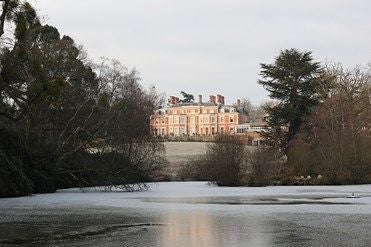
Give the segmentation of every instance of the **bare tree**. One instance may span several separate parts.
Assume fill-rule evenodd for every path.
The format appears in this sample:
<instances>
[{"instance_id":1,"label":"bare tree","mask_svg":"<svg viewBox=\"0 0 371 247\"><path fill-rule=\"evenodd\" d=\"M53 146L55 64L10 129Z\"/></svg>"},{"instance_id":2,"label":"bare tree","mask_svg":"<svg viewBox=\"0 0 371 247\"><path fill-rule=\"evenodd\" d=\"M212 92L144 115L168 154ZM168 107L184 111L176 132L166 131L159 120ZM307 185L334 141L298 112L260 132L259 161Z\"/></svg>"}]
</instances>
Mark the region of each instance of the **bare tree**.
<instances>
[{"instance_id":1,"label":"bare tree","mask_svg":"<svg viewBox=\"0 0 371 247\"><path fill-rule=\"evenodd\" d=\"M209 174L208 173L208 178L211 182L215 182L218 186L239 186L245 184L246 180L247 170L247 166L246 151L244 142L237 136L229 135L220 135L216 137L215 142L208 145L206 155L199 161L201 166L206 167L200 170L207 170Z\"/></svg>"},{"instance_id":2,"label":"bare tree","mask_svg":"<svg viewBox=\"0 0 371 247\"><path fill-rule=\"evenodd\" d=\"M310 126L312 133L310 140L313 145L314 154L312 154L312 160L317 157L316 162L312 162L318 172L323 171L326 175L330 183L353 183L370 181L371 159L371 103L370 99L371 95L371 75L370 70L363 70L359 67L349 70L344 70L341 65L327 67L327 73L333 78L331 87L328 91L328 97L319 105L315 108L310 122Z\"/></svg>"},{"instance_id":3,"label":"bare tree","mask_svg":"<svg viewBox=\"0 0 371 247\"><path fill-rule=\"evenodd\" d=\"M8 13L9 9L9 6L10 0L0 0L0 2L4 2L2 4L2 12L0 18L0 38L4 33L4 28L6 17Z\"/></svg>"}]
</instances>

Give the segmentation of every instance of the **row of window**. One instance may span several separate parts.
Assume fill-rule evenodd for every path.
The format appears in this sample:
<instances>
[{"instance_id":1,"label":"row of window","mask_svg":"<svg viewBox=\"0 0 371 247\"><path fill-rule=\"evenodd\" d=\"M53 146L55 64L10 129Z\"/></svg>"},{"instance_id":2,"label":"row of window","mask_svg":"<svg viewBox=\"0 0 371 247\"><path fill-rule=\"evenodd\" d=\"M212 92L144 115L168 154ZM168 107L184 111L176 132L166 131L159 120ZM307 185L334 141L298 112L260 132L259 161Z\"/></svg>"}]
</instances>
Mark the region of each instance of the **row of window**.
<instances>
[{"instance_id":1,"label":"row of window","mask_svg":"<svg viewBox=\"0 0 371 247\"><path fill-rule=\"evenodd\" d=\"M187 120L186 117L187 116L181 116L177 117L169 117L169 123L172 124L185 124ZM205 116L203 117L196 117L197 120L198 118L200 123L210 123L208 122L215 123L216 121L216 116ZM163 118L160 120L156 119L156 124L163 123L161 124L165 124L165 119ZM190 118L190 123L195 123L195 118L195 117L191 117ZM229 120L230 124L234 122L234 117L230 117ZM224 117L220 117L220 122L223 123L224 123Z\"/></svg>"},{"instance_id":2,"label":"row of window","mask_svg":"<svg viewBox=\"0 0 371 247\"><path fill-rule=\"evenodd\" d=\"M193 113L197 114L202 113L217 113L217 109L189 109L185 110L168 110L168 113L171 114L180 114Z\"/></svg>"},{"instance_id":3,"label":"row of window","mask_svg":"<svg viewBox=\"0 0 371 247\"><path fill-rule=\"evenodd\" d=\"M168 134L165 130L165 128L157 129L156 127L155 131L155 134L164 136L165 135L186 135L187 133L186 129L184 127L179 128L175 127L176 128L171 129ZM198 134L205 135L214 135L218 133L214 127L210 127L212 128L210 130L207 126L206 128L200 128L199 133L196 133L195 129L192 128L190 131L190 135L194 135ZM218 132L222 134L225 133L224 127L221 127ZM230 133L234 133L234 128L230 127L232 128L229 129Z\"/></svg>"}]
</instances>

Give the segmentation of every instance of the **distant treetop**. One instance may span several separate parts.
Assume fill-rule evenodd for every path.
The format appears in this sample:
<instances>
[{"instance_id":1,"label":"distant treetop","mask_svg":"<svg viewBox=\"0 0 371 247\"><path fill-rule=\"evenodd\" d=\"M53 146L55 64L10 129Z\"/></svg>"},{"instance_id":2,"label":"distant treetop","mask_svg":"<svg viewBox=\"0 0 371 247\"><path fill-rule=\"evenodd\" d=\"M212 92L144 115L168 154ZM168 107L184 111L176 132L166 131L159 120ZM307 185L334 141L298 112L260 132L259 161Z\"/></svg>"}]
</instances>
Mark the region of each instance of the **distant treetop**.
<instances>
[{"instance_id":1,"label":"distant treetop","mask_svg":"<svg viewBox=\"0 0 371 247\"><path fill-rule=\"evenodd\" d=\"M195 102L194 101L194 96L191 94L189 94L183 91L179 92L182 94L183 98L184 99L180 100L180 102L185 103Z\"/></svg>"}]
</instances>

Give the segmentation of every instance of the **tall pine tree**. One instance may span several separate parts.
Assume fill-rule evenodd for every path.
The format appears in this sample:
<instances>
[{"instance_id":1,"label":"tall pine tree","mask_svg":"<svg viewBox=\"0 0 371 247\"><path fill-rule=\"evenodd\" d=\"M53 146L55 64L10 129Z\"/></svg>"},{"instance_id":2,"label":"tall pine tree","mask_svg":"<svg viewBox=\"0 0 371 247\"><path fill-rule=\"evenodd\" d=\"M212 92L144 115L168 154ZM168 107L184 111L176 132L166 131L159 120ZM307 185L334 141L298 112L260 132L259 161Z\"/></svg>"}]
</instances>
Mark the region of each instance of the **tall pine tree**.
<instances>
[{"instance_id":1,"label":"tall pine tree","mask_svg":"<svg viewBox=\"0 0 371 247\"><path fill-rule=\"evenodd\" d=\"M295 135L300 129L306 118L310 113L313 106L319 102L319 97L316 92L317 86L320 81L322 69L319 63L312 60L312 52L302 52L296 49L287 49L280 52L279 56L275 60L273 64L261 64L261 70L260 75L263 78L257 81L268 91L271 98L278 100L278 105L267 107L267 111L269 114L268 123L271 128L268 137L276 146L280 147L286 153L288 145ZM282 131L282 127L288 127L288 132Z\"/></svg>"}]
</instances>

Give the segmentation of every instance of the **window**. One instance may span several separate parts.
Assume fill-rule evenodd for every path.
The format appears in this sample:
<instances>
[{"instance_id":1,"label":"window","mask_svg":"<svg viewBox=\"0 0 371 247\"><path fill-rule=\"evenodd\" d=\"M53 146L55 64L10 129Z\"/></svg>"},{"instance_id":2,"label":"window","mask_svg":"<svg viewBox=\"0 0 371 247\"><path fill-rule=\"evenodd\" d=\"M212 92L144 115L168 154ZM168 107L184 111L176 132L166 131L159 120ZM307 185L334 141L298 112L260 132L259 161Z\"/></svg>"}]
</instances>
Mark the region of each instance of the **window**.
<instances>
[{"instance_id":1,"label":"window","mask_svg":"<svg viewBox=\"0 0 371 247\"><path fill-rule=\"evenodd\" d=\"M231 123L235 121L234 120L231 116L230 121Z\"/></svg>"},{"instance_id":2,"label":"window","mask_svg":"<svg viewBox=\"0 0 371 247\"><path fill-rule=\"evenodd\" d=\"M211 116L211 122L214 123L215 123L215 116Z\"/></svg>"}]
</instances>

